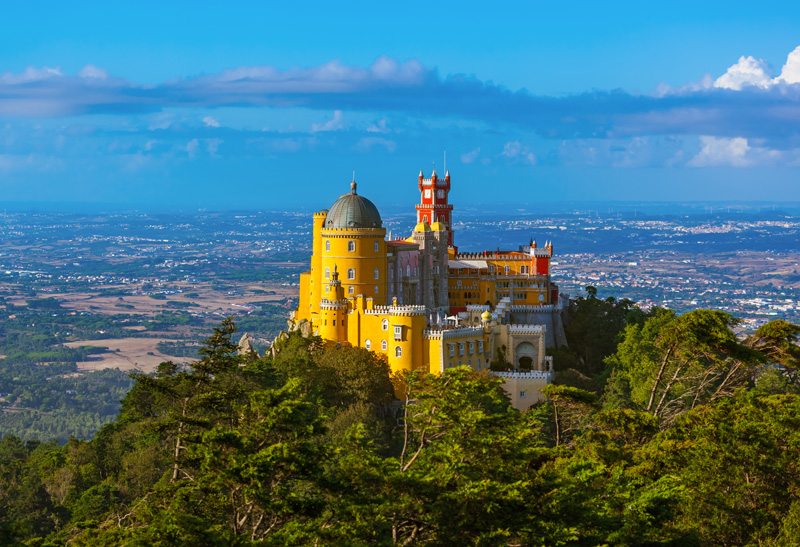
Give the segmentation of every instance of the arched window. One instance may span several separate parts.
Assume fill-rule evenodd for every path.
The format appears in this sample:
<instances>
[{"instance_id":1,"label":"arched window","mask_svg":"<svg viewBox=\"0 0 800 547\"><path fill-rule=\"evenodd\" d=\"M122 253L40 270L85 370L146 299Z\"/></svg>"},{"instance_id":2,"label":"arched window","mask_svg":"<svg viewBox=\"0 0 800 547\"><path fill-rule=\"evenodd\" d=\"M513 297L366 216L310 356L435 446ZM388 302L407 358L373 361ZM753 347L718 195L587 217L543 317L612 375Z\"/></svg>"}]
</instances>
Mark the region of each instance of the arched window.
<instances>
[{"instance_id":1,"label":"arched window","mask_svg":"<svg viewBox=\"0 0 800 547\"><path fill-rule=\"evenodd\" d=\"M507 264L504 268L504 272L505 274L509 274L510 270L510 268Z\"/></svg>"},{"instance_id":2,"label":"arched window","mask_svg":"<svg viewBox=\"0 0 800 547\"><path fill-rule=\"evenodd\" d=\"M353 268L349 268L347 271L347 279L350 280L354 280L355 278L355 269Z\"/></svg>"},{"instance_id":3,"label":"arched window","mask_svg":"<svg viewBox=\"0 0 800 547\"><path fill-rule=\"evenodd\" d=\"M380 249L379 241L375 241L374 244L374 252L377 253L381 250Z\"/></svg>"},{"instance_id":4,"label":"arched window","mask_svg":"<svg viewBox=\"0 0 800 547\"><path fill-rule=\"evenodd\" d=\"M350 252L354 252L356 247L355 242L355 241L350 240L352 241L348 241L348 251Z\"/></svg>"},{"instance_id":5,"label":"arched window","mask_svg":"<svg viewBox=\"0 0 800 547\"><path fill-rule=\"evenodd\" d=\"M380 273L379 268L375 268L374 271L374 279L376 280L380 279L379 275Z\"/></svg>"},{"instance_id":6,"label":"arched window","mask_svg":"<svg viewBox=\"0 0 800 547\"><path fill-rule=\"evenodd\" d=\"M330 252L331 244L330 245L330 240L326 240L325 243L325 250L326 252Z\"/></svg>"},{"instance_id":7,"label":"arched window","mask_svg":"<svg viewBox=\"0 0 800 547\"><path fill-rule=\"evenodd\" d=\"M383 319L382 322L382 330L387 331L388 331L389 327L389 323L388 319Z\"/></svg>"},{"instance_id":8,"label":"arched window","mask_svg":"<svg viewBox=\"0 0 800 547\"><path fill-rule=\"evenodd\" d=\"M402 357L402 349L400 346L396 346L395 349L395 357L398 358Z\"/></svg>"},{"instance_id":9,"label":"arched window","mask_svg":"<svg viewBox=\"0 0 800 547\"><path fill-rule=\"evenodd\" d=\"M365 346L364 344L365 349L370 350L371 350L371 342L368 338L366 341L365 339Z\"/></svg>"},{"instance_id":10,"label":"arched window","mask_svg":"<svg viewBox=\"0 0 800 547\"><path fill-rule=\"evenodd\" d=\"M352 285L348 287L348 294L354 294L354 285L353 287Z\"/></svg>"},{"instance_id":11,"label":"arched window","mask_svg":"<svg viewBox=\"0 0 800 547\"><path fill-rule=\"evenodd\" d=\"M411 270L410 265L407 265L406 268L406 276L409 277L411 276Z\"/></svg>"},{"instance_id":12,"label":"arched window","mask_svg":"<svg viewBox=\"0 0 800 547\"><path fill-rule=\"evenodd\" d=\"M384 339L385 340L381 340L381 350L386 351L388 346L387 343L388 342Z\"/></svg>"}]
</instances>

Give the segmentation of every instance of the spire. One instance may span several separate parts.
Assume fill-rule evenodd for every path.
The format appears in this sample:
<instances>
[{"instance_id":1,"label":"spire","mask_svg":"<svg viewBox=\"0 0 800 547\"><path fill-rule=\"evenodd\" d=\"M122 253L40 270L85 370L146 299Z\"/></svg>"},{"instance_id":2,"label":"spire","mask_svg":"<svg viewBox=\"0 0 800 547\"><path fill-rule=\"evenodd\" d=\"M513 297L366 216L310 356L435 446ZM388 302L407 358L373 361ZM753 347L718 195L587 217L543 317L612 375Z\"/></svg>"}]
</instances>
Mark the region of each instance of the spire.
<instances>
[{"instance_id":1,"label":"spire","mask_svg":"<svg viewBox=\"0 0 800 547\"><path fill-rule=\"evenodd\" d=\"M419 176L421 178L423 178L424 177L422 169L420 169Z\"/></svg>"},{"instance_id":2,"label":"spire","mask_svg":"<svg viewBox=\"0 0 800 547\"><path fill-rule=\"evenodd\" d=\"M354 179L353 180L350 185L351 189L351 192L352 194L356 194L357 185Z\"/></svg>"}]
</instances>

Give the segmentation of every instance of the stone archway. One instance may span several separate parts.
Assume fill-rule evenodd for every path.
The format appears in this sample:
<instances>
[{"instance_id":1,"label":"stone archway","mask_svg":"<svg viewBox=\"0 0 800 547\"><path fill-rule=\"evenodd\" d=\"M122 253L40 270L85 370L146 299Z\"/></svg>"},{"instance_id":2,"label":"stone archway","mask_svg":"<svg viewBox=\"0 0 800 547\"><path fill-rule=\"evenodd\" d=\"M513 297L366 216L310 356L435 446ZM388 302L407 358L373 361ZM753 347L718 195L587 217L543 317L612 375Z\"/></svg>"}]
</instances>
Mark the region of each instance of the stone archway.
<instances>
[{"instance_id":1,"label":"stone archway","mask_svg":"<svg viewBox=\"0 0 800 547\"><path fill-rule=\"evenodd\" d=\"M537 353L536 346L530 342L524 341L516 346L515 351L515 359L517 368L522 368L530 370L534 369L536 365L536 357Z\"/></svg>"}]
</instances>

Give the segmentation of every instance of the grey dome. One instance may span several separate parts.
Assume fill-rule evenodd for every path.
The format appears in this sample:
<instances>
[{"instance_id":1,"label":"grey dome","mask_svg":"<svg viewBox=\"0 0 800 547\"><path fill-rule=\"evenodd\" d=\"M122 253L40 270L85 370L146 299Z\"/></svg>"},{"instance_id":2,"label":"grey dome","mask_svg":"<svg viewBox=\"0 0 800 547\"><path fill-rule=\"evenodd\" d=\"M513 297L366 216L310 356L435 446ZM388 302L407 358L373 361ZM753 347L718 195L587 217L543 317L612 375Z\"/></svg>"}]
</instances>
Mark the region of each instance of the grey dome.
<instances>
[{"instance_id":1,"label":"grey dome","mask_svg":"<svg viewBox=\"0 0 800 547\"><path fill-rule=\"evenodd\" d=\"M379 211L371 201L363 197L356 194L355 191L340 196L327 213L324 225L324 229L382 228L382 222Z\"/></svg>"}]
</instances>

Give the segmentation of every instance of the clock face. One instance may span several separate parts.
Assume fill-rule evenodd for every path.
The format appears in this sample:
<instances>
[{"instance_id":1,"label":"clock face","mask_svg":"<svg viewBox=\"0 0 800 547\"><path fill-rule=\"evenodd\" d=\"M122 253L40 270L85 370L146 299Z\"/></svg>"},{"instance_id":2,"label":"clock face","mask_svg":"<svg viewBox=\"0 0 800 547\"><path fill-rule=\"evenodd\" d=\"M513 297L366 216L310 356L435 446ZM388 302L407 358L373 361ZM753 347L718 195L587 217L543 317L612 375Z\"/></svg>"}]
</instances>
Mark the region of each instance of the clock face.
<instances>
[{"instance_id":1,"label":"clock face","mask_svg":"<svg viewBox=\"0 0 800 547\"><path fill-rule=\"evenodd\" d=\"M424 197L427 199L429 199L431 194L430 189L425 189L424 192Z\"/></svg>"},{"instance_id":2,"label":"clock face","mask_svg":"<svg viewBox=\"0 0 800 547\"><path fill-rule=\"evenodd\" d=\"M437 197L440 198L444 198L445 196L445 191L441 189L437 191Z\"/></svg>"}]
</instances>

